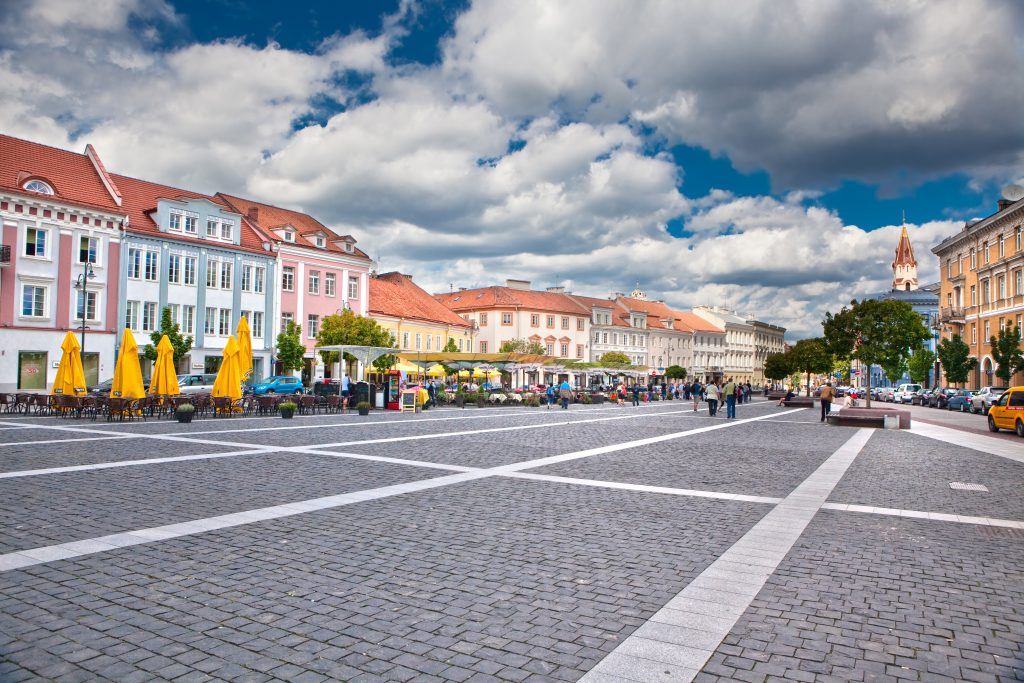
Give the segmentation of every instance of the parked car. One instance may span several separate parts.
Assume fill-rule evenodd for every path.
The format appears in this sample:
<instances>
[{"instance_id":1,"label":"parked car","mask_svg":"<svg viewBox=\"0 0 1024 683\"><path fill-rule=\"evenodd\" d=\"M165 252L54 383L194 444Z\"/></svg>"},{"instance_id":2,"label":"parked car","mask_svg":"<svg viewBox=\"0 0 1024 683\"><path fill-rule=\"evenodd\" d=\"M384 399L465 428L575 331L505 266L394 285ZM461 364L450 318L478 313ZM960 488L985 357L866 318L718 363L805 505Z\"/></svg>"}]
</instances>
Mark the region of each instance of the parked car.
<instances>
[{"instance_id":1,"label":"parked car","mask_svg":"<svg viewBox=\"0 0 1024 683\"><path fill-rule=\"evenodd\" d=\"M113 377L96 385L90 386L87 387L87 392L91 394L109 394L113 384Z\"/></svg>"},{"instance_id":2,"label":"parked car","mask_svg":"<svg viewBox=\"0 0 1024 683\"><path fill-rule=\"evenodd\" d=\"M892 401L898 403L912 403L913 398L922 391L922 386L919 384L913 384L903 383L905 384L900 384L893 394Z\"/></svg>"},{"instance_id":3,"label":"parked car","mask_svg":"<svg viewBox=\"0 0 1024 683\"><path fill-rule=\"evenodd\" d=\"M1009 389L997 398L989 410L988 417L988 426L990 431L996 432L1000 429L1014 430L1018 436L1024 437L1024 386L1017 386Z\"/></svg>"},{"instance_id":4,"label":"parked car","mask_svg":"<svg viewBox=\"0 0 1024 683\"><path fill-rule=\"evenodd\" d=\"M927 406L931 396L935 391L934 389L925 389L911 397L910 403L913 405Z\"/></svg>"},{"instance_id":5,"label":"parked car","mask_svg":"<svg viewBox=\"0 0 1024 683\"><path fill-rule=\"evenodd\" d=\"M953 395L948 398L946 405L947 410L957 410L961 412L967 412L971 410L971 400L976 392L972 390L960 389Z\"/></svg>"},{"instance_id":6,"label":"parked car","mask_svg":"<svg viewBox=\"0 0 1024 683\"><path fill-rule=\"evenodd\" d=\"M952 388L947 388L934 391L930 396L928 402L929 407L943 409L947 408L948 400L957 394L957 390Z\"/></svg>"},{"instance_id":7,"label":"parked car","mask_svg":"<svg viewBox=\"0 0 1024 683\"><path fill-rule=\"evenodd\" d=\"M253 393L257 395L270 394L298 394L303 393L305 389L300 379L293 376L271 376L260 381L253 386Z\"/></svg>"},{"instance_id":8,"label":"parked car","mask_svg":"<svg viewBox=\"0 0 1024 683\"><path fill-rule=\"evenodd\" d=\"M1008 387L987 386L982 388L971 398L971 412L977 414L987 414L989 409L1002 393L1006 391Z\"/></svg>"},{"instance_id":9,"label":"parked car","mask_svg":"<svg viewBox=\"0 0 1024 683\"><path fill-rule=\"evenodd\" d=\"M183 394L192 393L202 393L211 391L216 380L216 374L184 374L177 377L180 392Z\"/></svg>"},{"instance_id":10,"label":"parked car","mask_svg":"<svg viewBox=\"0 0 1024 683\"><path fill-rule=\"evenodd\" d=\"M895 391L893 387L884 387L879 389L878 394L877 400L884 402L894 402L894 391Z\"/></svg>"}]
</instances>

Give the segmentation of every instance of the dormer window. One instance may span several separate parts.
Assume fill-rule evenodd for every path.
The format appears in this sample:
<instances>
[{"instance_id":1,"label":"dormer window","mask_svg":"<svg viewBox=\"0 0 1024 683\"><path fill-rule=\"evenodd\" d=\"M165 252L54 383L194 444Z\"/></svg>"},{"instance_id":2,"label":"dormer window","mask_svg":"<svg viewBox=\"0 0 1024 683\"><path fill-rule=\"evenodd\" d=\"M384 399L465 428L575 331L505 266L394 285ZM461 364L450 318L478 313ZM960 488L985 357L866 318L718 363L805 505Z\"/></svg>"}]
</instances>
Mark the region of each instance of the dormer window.
<instances>
[{"instance_id":1,"label":"dormer window","mask_svg":"<svg viewBox=\"0 0 1024 683\"><path fill-rule=\"evenodd\" d=\"M315 241L316 247L321 248L325 247L326 242L323 236L317 235Z\"/></svg>"},{"instance_id":2,"label":"dormer window","mask_svg":"<svg viewBox=\"0 0 1024 683\"><path fill-rule=\"evenodd\" d=\"M40 180L30 180L23 185L23 187L26 191L35 192L48 195L53 195L54 193L53 189L47 184Z\"/></svg>"},{"instance_id":3,"label":"dormer window","mask_svg":"<svg viewBox=\"0 0 1024 683\"><path fill-rule=\"evenodd\" d=\"M283 235L284 239L284 241L289 242L294 242L294 232L290 231L284 231Z\"/></svg>"},{"instance_id":4,"label":"dormer window","mask_svg":"<svg viewBox=\"0 0 1024 683\"><path fill-rule=\"evenodd\" d=\"M349 253L353 253L353 247L352 243L346 242L345 245L345 251Z\"/></svg>"}]
</instances>

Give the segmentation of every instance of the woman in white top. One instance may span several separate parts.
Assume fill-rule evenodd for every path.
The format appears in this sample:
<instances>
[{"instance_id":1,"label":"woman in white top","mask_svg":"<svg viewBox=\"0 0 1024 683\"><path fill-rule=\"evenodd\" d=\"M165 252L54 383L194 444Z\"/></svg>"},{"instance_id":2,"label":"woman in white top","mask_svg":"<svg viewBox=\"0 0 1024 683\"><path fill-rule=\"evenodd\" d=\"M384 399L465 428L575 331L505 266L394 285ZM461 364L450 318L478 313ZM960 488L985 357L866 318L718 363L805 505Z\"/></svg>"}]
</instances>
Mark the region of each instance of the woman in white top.
<instances>
[{"instance_id":1,"label":"woman in white top","mask_svg":"<svg viewBox=\"0 0 1024 683\"><path fill-rule=\"evenodd\" d=\"M705 399L708 404L708 412L709 416L716 416L720 396L720 390L715 380L706 384L704 388L705 394Z\"/></svg>"}]
</instances>

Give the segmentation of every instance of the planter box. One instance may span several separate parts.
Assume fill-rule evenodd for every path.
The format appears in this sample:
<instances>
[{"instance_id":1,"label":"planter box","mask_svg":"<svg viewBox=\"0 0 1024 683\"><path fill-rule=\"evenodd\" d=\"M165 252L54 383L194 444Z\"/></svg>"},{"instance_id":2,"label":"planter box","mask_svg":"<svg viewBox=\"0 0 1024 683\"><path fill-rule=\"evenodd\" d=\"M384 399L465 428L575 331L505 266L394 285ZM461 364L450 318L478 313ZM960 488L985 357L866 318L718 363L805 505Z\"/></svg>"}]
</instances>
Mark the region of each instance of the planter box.
<instances>
[{"instance_id":1,"label":"planter box","mask_svg":"<svg viewBox=\"0 0 1024 683\"><path fill-rule=\"evenodd\" d=\"M179 423L191 423L194 415L194 413L190 412L188 413L176 413L176 418Z\"/></svg>"},{"instance_id":2,"label":"planter box","mask_svg":"<svg viewBox=\"0 0 1024 683\"><path fill-rule=\"evenodd\" d=\"M283 419L292 419L295 411L293 410L280 410L280 414Z\"/></svg>"}]
</instances>

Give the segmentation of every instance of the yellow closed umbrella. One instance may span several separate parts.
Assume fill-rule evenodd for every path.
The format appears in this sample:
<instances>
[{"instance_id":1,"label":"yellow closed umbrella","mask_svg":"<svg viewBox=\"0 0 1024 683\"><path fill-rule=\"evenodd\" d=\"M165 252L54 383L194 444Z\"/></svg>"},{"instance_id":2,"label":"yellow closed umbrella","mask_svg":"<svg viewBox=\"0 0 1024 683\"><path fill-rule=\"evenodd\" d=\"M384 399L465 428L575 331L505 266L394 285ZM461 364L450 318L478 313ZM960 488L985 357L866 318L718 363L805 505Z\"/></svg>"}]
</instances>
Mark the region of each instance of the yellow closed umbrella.
<instances>
[{"instance_id":1,"label":"yellow closed umbrella","mask_svg":"<svg viewBox=\"0 0 1024 683\"><path fill-rule=\"evenodd\" d=\"M241 384L241 377L239 369L239 346L234 336L230 336L224 349L222 362L213 387L212 394L213 398L227 397L233 400L239 399L242 395Z\"/></svg>"},{"instance_id":2,"label":"yellow closed umbrella","mask_svg":"<svg viewBox=\"0 0 1024 683\"><path fill-rule=\"evenodd\" d=\"M150 382L149 393L165 396L176 396L180 394L180 390L177 380L173 357L174 349L167 335L163 335L156 348L157 356Z\"/></svg>"},{"instance_id":3,"label":"yellow closed umbrella","mask_svg":"<svg viewBox=\"0 0 1024 683\"><path fill-rule=\"evenodd\" d=\"M253 366L251 333L249 325L245 316L241 316L236 331L239 352L238 353L238 362L240 377L243 382L251 377Z\"/></svg>"},{"instance_id":4,"label":"yellow closed umbrella","mask_svg":"<svg viewBox=\"0 0 1024 683\"><path fill-rule=\"evenodd\" d=\"M126 328L122 337L119 356L117 362L110 394L111 398L144 398L146 394L139 360L137 344L130 329Z\"/></svg>"},{"instance_id":5,"label":"yellow closed umbrella","mask_svg":"<svg viewBox=\"0 0 1024 683\"><path fill-rule=\"evenodd\" d=\"M61 345L62 355L52 389L51 394L70 396L81 396L86 394L86 382L80 352L80 345L75 333L68 331Z\"/></svg>"}]
</instances>

